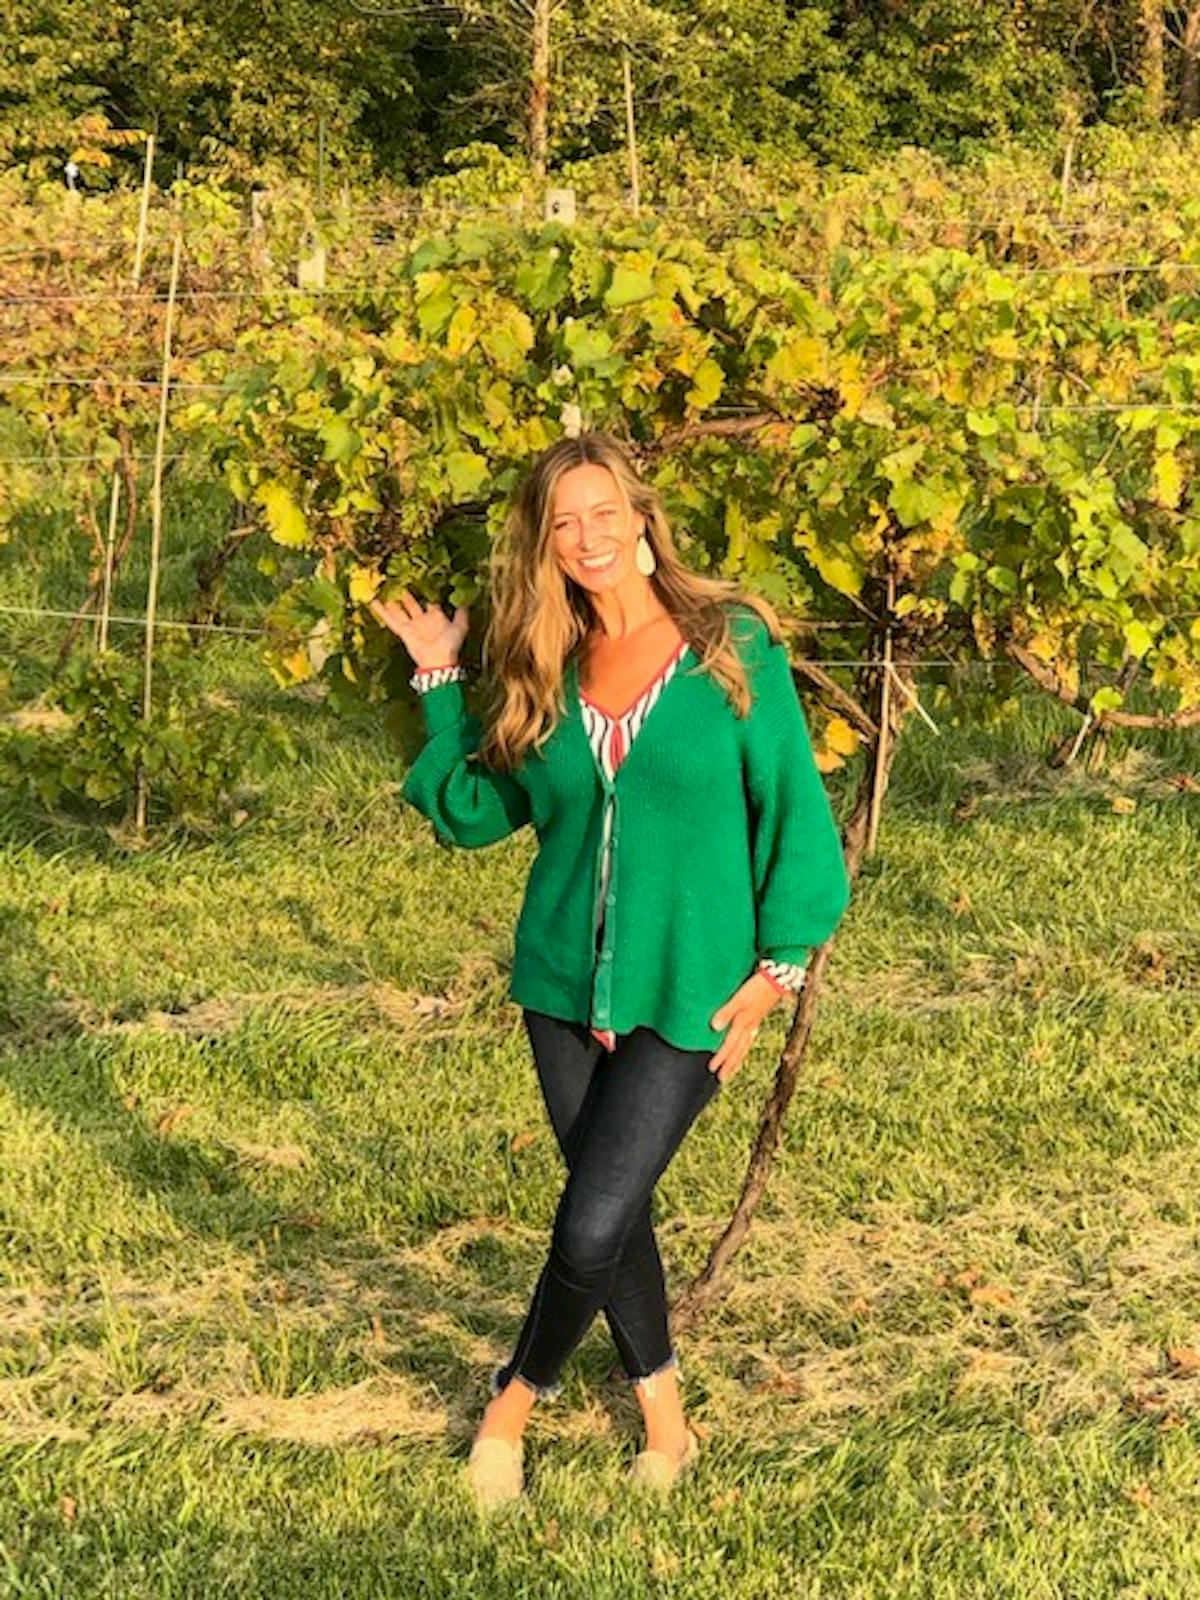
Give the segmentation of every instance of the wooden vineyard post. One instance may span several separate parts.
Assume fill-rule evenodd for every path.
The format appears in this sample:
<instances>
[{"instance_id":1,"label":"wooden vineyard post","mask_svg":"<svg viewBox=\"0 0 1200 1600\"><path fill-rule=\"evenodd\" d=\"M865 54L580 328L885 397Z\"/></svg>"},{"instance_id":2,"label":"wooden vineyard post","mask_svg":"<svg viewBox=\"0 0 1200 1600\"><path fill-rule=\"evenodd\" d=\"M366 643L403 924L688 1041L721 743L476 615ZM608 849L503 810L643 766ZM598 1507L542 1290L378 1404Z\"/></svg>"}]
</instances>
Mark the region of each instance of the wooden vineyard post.
<instances>
[{"instance_id":1,"label":"wooden vineyard post","mask_svg":"<svg viewBox=\"0 0 1200 1600\"><path fill-rule=\"evenodd\" d=\"M784 1119L799 1082L824 977L837 938L837 934L813 950L807 965L807 979L799 994L768 1097L762 1109L757 1132L734 1211L711 1248L706 1263L669 1306L674 1325L680 1332L694 1325L720 1294L727 1268L747 1238L755 1212L763 1196L783 1134ZM920 708L903 659L898 667L890 663L884 674L885 681L894 674L905 695L897 700L891 737L885 740L866 707L870 683L865 668L857 697L848 700L846 710L864 734L877 740L882 769L864 764L851 812L841 834L847 876L854 885L865 857L869 823L877 792L883 795L909 705ZM804 669L818 688L828 685L820 668Z\"/></svg>"},{"instance_id":2,"label":"wooden vineyard post","mask_svg":"<svg viewBox=\"0 0 1200 1600\"><path fill-rule=\"evenodd\" d=\"M120 466L114 464L104 558L101 600L96 639L96 649L102 653L107 649L112 587L114 573L116 532L120 497ZM147 134L143 178L131 284L135 290L140 286L147 237L154 147L154 134Z\"/></svg>"},{"instance_id":3,"label":"wooden vineyard post","mask_svg":"<svg viewBox=\"0 0 1200 1600\"><path fill-rule=\"evenodd\" d=\"M143 179L133 273L133 283L135 288L140 284L145 248L150 198L154 143L154 135L150 133L147 137Z\"/></svg>"},{"instance_id":4,"label":"wooden vineyard post","mask_svg":"<svg viewBox=\"0 0 1200 1600\"><path fill-rule=\"evenodd\" d=\"M110 501L103 570L101 605L98 623L96 647L99 652L104 652L108 646L108 629L110 613L116 532L120 495L120 471L118 465L114 465Z\"/></svg>"},{"instance_id":5,"label":"wooden vineyard post","mask_svg":"<svg viewBox=\"0 0 1200 1600\"><path fill-rule=\"evenodd\" d=\"M627 143L629 164L631 211L634 219L640 216L640 191L637 141L631 67L629 50L627 46L623 49L623 69Z\"/></svg>"},{"instance_id":6,"label":"wooden vineyard post","mask_svg":"<svg viewBox=\"0 0 1200 1600\"><path fill-rule=\"evenodd\" d=\"M865 853L870 857L875 854L882 802L890 760L888 745L890 733L890 708L892 669L892 620L895 596L895 575L889 571L887 594L887 620L883 643L882 682L880 686L880 709L866 847Z\"/></svg>"},{"instance_id":7,"label":"wooden vineyard post","mask_svg":"<svg viewBox=\"0 0 1200 1600\"><path fill-rule=\"evenodd\" d=\"M151 507L151 544L146 607L142 717L148 723L152 713L152 668L162 530L162 494L163 464L172 355L172 338L181 253L181 231L177 229L174 238L171 271L163 338L163 349L160 384L160 402L155 450ZM139 761L137 774L135 823L139 835L145 835L148 786L144 765Z\"/></svg>"}]
</instances>

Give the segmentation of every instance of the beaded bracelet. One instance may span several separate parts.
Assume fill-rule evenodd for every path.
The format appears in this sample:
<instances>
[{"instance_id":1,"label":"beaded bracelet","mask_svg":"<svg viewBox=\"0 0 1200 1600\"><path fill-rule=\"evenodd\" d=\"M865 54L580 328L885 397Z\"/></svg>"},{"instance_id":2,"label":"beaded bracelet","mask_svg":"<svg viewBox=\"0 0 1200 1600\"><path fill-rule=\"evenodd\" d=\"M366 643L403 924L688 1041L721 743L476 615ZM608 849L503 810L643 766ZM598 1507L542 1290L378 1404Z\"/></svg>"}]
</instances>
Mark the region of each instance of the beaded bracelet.
<instances>
[{"instance_id":1,"label":"beaded bracelet","mask_svg":"<svg viewBox=\"0 0 1200 1600\"><path fill-rule=\"evenodd\" d=\"M409 679L410 686L420 694L444 683L465 680L467 676L466 668L457 662L443 665L416 669Z\"/></svg>"}]
</instances>

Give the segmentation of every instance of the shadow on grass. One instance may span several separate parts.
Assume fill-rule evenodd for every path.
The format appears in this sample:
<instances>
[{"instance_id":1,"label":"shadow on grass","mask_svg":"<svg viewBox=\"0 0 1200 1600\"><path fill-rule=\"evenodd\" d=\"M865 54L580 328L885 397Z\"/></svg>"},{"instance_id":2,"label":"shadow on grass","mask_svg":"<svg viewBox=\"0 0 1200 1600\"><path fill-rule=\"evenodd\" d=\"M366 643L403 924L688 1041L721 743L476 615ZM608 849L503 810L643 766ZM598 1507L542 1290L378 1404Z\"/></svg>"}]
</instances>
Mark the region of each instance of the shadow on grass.
<instances>
[{"instance_id":1,"label":"shadow on grass","mask_svg":"<svg viewBox=\"0 0 1200 1600\"><path fill-rule=\"evenodd\" d=\"M58 1133L87 1143L97 1163L134 1191L164 1205L180 1227L246 1243L279 1223L279 1211L245 1184L234 1151L213 1153L176 1131L162 1116L152 1125L115 1076L126 1041L89 1037L86 1020L72 1003L55 996L59 976L25 918L8 908L0 911L0 1081L19 1104L48 1119Z\"/></svg>"}]
</instances>

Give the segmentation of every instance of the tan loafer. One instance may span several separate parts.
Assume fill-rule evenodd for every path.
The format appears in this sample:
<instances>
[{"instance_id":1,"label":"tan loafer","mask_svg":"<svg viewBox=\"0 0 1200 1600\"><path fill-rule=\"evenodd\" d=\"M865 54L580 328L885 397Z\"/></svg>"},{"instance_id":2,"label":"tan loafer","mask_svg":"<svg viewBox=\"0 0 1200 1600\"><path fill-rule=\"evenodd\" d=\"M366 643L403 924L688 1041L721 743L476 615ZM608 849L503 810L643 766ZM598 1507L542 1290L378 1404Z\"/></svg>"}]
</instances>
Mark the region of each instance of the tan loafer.
<instances>
[{"instance_id":1,"label":"tan loafer","mask_svg":"<svg viewBox=\"0 0 1200 1600\"><path fill-rule=\"evenodd\" d=\"M515 1445L502 1438L491 1436L476 1440L472 1446L466 1468L466 1476L477 1506L482 1511L491 1511L518 1498L523 1490L523 1440Z\"/></svg>"},{"instance_id":2,"label":"tan loafer","mask_svg":"<svg viewBox=\"0 0 1200 1600\"><path fill-rule=\"evenodd\" d=\"M698 1436L688 1427L687 1432L687 1442L683 1456L678 1460L658 1450L647 1449L638 1453L630 1469L629 1480L631 1484L661 1493L669 1491L680 1475L692 1467L700 1454L700 1442Z\"/></svg>"}]
</instances>

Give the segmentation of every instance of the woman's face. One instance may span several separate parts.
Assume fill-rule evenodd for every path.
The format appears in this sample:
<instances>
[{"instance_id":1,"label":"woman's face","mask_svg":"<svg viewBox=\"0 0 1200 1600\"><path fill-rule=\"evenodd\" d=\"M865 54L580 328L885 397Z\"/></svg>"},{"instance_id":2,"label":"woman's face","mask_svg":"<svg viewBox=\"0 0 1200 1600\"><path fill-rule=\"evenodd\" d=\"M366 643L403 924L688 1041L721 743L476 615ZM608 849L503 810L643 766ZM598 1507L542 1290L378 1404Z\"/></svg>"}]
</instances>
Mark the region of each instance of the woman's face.
<instances>
[{"instance_id":1,"label":"woman's face","mask_svg":"<svg viewBox=\"0 0 1200 1600\"><path fill-rule=\"evenodd\" d=\"M562 570L585 589L594 593L616 589L632 574L641 579L634 564L636 542L645 527L645 519L627 508L610 469L597 463L583 463L561 474L554 492L551 528L554 549Z\"/></svg>"}]
</instances>

